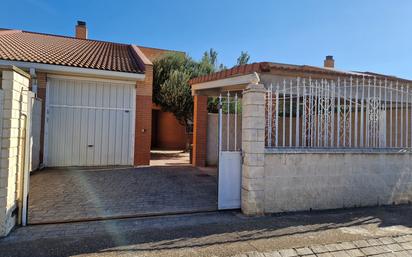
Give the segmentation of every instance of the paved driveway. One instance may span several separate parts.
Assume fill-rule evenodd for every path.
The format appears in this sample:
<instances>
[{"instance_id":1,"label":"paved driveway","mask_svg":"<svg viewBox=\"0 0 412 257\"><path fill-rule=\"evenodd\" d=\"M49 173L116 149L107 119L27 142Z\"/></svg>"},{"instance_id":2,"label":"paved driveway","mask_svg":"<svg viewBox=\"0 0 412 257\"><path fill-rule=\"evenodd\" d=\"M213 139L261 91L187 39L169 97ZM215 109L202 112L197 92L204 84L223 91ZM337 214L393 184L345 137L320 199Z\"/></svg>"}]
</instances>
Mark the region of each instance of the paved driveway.
<instances>
[{"instance_id":1,"label":"paved driveway","mask_svg":"<svg viewBox=\"0 0 412 257\"><path fill-rule=\"evenodd\" d=\"M207 211L217 210L217 184L216 173L214 169L201 170L188 166L182 167L158 167L111 169L52 169L35 172L31 175L29 203L29 223L33 224L75 221L153 215L162 214Z\"/></svg>"}]
</instances>

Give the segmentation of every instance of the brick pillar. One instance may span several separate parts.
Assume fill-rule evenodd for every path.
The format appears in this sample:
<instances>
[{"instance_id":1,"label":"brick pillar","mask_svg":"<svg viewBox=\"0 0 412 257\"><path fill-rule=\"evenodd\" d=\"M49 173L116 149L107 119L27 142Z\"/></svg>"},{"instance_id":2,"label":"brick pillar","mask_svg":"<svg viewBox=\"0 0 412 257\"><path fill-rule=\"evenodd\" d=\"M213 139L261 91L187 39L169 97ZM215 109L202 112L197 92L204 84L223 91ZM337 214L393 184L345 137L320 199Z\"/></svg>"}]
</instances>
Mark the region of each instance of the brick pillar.
<instances>
[{"instance_id":1,"label":"brick pillar","mask_svg":"<svg viewBox=\"0 0 412 257\"><path fill-rule=\"evenodd\" d=\"M136 95L136 114L135 137L134 162L134 166L149 165L150 163L151 137L151 132L152 100L152 96L146 96Z\"/></svg>"},{"instance_id":2,"label":"brick pillar","mask_svg":"<svg viewBox=\"0 0 412 257\"><path fill-rule=\"evenodd\" d=\"M193 166L202 167L206 166L206 151L207 151L206 147L207 141L207 123L208 115L207 106L207 102L208 96L194 95L194 117L193 140L193 145L192 164Z\"/></svg>"},{"instance_id":3,"label":"brick pillar","mask_svg":"<svg viewBox=\"0 0 412 257\"><path fill-rule=\"evenodd\" d=\"M243 93L242 105L242 147L243 153L242 176L241 203L241 207L243 214L251 216L264 214L264 158L265 122L265 90L263 85L259 84L250 84Z\"/></svg>"},{"instance_id":4,"label":"brick pillar","mask_svg":"<svg viewBox=\"0 0 412 257\"><path fill-rule=\"evenodd\" d=\"M153 69L152 65L145 65L145 80L141 81L137 81L136 86L136 103L135 114L136 118L135 125L135 134L134 157L134 166L150 165L151 154L150 152L151 148L152 118L152 96L153 74Z\"/></svg>"}]
</instances>

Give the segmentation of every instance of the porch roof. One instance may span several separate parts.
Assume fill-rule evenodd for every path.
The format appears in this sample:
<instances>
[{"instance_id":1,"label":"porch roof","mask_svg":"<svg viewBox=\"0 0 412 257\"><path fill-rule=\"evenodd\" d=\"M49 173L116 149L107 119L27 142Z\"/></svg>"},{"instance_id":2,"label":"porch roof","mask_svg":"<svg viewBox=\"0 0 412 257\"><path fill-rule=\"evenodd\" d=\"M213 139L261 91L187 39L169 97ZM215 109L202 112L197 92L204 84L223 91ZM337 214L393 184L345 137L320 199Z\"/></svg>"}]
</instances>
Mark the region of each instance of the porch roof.
<instances>
[{"instance_id":1,"label":"porch roof","mask_svg":"<svg viewBox=\"0 0 412 257\"><path fill-rule=\"evenodd\" d=\"M317 78L315 77L327 78L350 77L375 77L381 79L395 80L407 82L412 82L412 81L393 76L369 72L346 71L333 68L329 68L306 65L297 65L268 62L258 62L260 63L255 63L238 66L226 70L195 78L189 81L190 85L200 84L208 82L226 79L256 73L260 74L265 73L263 74L283 75L289 77L310 77Z\"/></svg>"}]
</instances>

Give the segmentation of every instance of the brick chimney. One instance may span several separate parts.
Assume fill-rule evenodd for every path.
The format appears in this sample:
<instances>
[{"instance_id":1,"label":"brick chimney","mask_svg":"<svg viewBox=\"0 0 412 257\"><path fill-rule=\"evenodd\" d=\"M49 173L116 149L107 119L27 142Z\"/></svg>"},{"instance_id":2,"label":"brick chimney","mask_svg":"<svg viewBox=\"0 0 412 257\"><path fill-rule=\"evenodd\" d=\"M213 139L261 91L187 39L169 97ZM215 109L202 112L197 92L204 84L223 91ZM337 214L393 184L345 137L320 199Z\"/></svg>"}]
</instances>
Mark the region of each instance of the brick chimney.
<instances>
[{"instance_id":1,"label":"brick chimney","mask_svg":"<svg viewBox=\"0 0 412 257\"><path fill-rule=\"evenodd\" d=\"M75 37L81 39L87 39L88 37L88 31L86 26L86 22L82 21L78 21L76 26L75 29Z\"/></svg>"},{"instance_id":2,"label":"brick chimney","mask_svg":"<svg viewBox=\"0 0 412 257\"><path fill-rule=\"evenodd\" d=\"M324 67L327 68L334 68L335 66L335 61L333 57L334 56L328 55L324 61Z\"/></svg>"}]
</instances>

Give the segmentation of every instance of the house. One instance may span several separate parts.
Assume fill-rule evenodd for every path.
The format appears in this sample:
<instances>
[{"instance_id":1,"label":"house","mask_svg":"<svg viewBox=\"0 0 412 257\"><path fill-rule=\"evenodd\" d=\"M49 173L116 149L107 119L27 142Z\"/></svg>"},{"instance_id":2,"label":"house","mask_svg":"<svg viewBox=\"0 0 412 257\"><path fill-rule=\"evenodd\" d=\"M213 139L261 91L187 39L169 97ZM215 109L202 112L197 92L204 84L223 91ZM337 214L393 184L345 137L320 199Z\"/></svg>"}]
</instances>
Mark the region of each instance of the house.
<instances>
[{"instance_id":1,"label":"house","mask_svg":"<svg viewBox=\"0 0 412 257\"><path fill-rule=\"evenodd\" d=\"M209 144L218 144L219 180L219 208L238 207L247 215L258 215L271 213L410 203L412 199L412 173L410 167L412 159L412 81L391 76L368 72L344 71L335 67L333 56L327 56L322 67L264 62L245 65L190 80L194 100L194 141L192 163L196 166L203 166L207 164ZM219 97L220 103L219 126L218 132L208 130L210 121L207 106L207 97ZM241 112L234 113L232 106L241 104Z\"/></svg>"},{"instance_id":2,"label":"house","mask_svg":"<svg viewBox=\"0 0 412 257\"><path fill-rule=\"evenodd\" d=\"M152 102L152 85L153 77L152 60L170 51L127 44L122 44L88 39L88 30L85 22L79 21L75 29L75 37L54 35L9 29L0 29L0 65L13 65L31 73L31 88L43 102L41 130L40 162L45 166L87 166L132 165L136 166L149 164L152 138L152 113L154 109ZM174 127L180 125L168 114L168 120L159 123ZM182 127L177 127L176 131L182 134Z\"/></svg>"}]
</instances>

